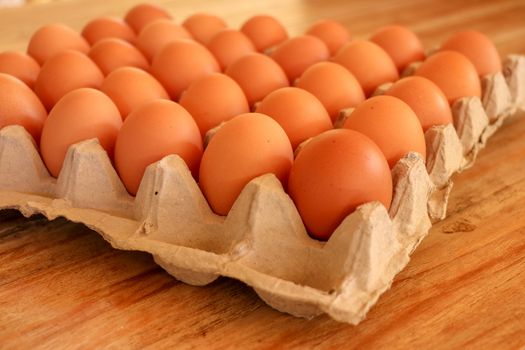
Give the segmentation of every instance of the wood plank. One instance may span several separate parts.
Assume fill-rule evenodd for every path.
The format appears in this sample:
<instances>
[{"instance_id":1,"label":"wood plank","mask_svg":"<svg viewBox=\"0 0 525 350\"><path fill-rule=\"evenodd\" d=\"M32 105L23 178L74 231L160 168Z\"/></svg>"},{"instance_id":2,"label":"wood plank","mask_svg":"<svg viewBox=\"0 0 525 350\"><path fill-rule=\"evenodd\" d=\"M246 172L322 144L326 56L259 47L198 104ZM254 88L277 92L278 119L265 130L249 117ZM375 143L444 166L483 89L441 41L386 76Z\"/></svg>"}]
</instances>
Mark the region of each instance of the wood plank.
<instances>
[{"instance_id":1,"label":"wood plank","mask_svg":"<svg viewBox=\"0 0 525 350\"><path fill-rule=\"evenodd\" d=\"M156 266L148 254L113 250L99 235L82 226L59 219L49 222L39 216L28 219L13 211L0 211L0 348L166 348L170 347L243 348L417 348L519 348L525 345L525 147L525 118L509 120L483 150L475 166L456 177L447 219L433 227L430 235L415 252L409 265L396 279L391 290L384 294L363 323L356 327L338 323L324 316L308 321L280 313L266 306L252 290L238 282L223 278L206 287L192 287L177 281ZM470 28L482 30L495 41L502 55L525 52L525 2L516 0L492 1L378 1L374 2L320 1L205 1L164 1L180 21L189 14L204 10L221 15L234 27L253 14L263 12L277 16L294 35L300 33L316 20L325 17L340 20L358 37L366 37L378 26L395 22L408 25L418 33L427 47L433 47L456 30ZM79 29L90 19L100 15L122 15L135 1L78 0L0 10L0 50L24 48L31 33L42 24L59 21Z\"/></svg>"}]
</instances>

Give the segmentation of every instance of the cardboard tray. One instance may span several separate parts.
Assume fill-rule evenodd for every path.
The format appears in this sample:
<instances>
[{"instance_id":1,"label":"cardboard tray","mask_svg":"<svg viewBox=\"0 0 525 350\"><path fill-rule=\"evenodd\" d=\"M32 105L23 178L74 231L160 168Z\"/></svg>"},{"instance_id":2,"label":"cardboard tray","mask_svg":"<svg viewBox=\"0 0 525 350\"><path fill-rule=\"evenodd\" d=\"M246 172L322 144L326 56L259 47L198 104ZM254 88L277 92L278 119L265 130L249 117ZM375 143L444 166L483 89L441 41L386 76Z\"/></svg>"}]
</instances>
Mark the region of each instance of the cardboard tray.
<instances>
[{"instance_id":1,"label":"cardboard tray","mask_svg":"<svg viewBox=\"0 0 525 350\"><path fill-rule=\"evenodd\" d=\"M263 175L248 183L227 216L223 217L213 213L184 162L177 155L170 155L148 167L136 197L131 197L124 188L106 153L95 139L80 142L70 147L58 180L50 176L30 135L21 126L9 126L0 130L0 209L16 209L26 216L42 214L51 220L59 216L81 223L97 232L115 248L150 252L158 264L177 279L192 285L206 285L220 276L235 278L251 286L266 303L278 310L302 317L310 318L325 313L337 321L358 324L409 261L409 256L429 231L432 222L445 218L448 197L452 187L451 175L472 165L478 152L506 118L525 109L525 57L513 55L505 59L503 72L482 78L483 96L459 99L453 106L454 125L433 127L426 132L427 158L426 165L417 153L409 153L393 168L394 194L390 212L377 202L364 204L344 220L327 242L319 242L309 237L293 202L272 174ZM344 110L341 117L347 116L352 110Z\"/></svg>"}]
</instances>

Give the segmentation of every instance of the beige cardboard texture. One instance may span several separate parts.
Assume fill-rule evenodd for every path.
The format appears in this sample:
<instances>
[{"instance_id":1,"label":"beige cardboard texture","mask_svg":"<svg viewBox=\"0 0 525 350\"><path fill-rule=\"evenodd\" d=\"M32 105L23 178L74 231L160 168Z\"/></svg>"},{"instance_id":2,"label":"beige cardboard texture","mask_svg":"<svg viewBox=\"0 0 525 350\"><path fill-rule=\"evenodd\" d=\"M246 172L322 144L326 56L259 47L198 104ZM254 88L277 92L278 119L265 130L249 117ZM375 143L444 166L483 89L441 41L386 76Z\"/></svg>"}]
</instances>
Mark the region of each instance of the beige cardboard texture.
<instances>
[{"instance_id":1,"label":"beige cardboard texture","mask_svg":"<svg viewBox=\"0 0 525 350\"><path fill-rule=\"evenodd\" d=\"M451 176L471 163L488 138L507 116L523 108L524 77L515 73L524 71L525 62L520 55L506 60L504 75L496 75L485 80L483 102L478 98L461 99L454 106L455 125L433 127L426 132L427 160L426 165L417 153L408 153L392 170L394 194L389 213L380 203L365 203L345 219L327 242L319 242L309 237L293 202L274 175L269 174L258 177L247 184L228 215L224 217L214 214L182 159L175 155L170 155L148 167L135 199L127 193L106 153L96 140L83 141L70 147L58 179L52 178L47 171L29 134L21 126L9 126L0 130L0 209L15 208L27 216L40 213L51 219L61 216L73 221L82 223L99 233L115 248L150 252L161 267L181 281L195 285L206 285L220 276L235 278L251 286L264 301L274 308L297 316L309 318L325 313L337 321L358 324L409 261L409 256L427 234L432 222L444 218L449 193L452 187ZM343 118L351 113L350 109L342 113Z\"/></svg>"}]
</instances>

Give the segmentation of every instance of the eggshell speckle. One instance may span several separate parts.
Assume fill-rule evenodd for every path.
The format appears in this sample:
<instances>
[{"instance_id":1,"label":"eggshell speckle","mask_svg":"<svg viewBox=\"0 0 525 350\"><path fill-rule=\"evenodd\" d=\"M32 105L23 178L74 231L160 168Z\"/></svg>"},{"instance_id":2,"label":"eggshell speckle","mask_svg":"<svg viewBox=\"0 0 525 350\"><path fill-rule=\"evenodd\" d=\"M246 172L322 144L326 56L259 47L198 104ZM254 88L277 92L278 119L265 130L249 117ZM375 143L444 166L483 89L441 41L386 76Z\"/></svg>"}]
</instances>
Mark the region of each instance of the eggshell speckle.
<instances>
[{"instance_id":1,"label":"eggshell speckle","mask_svg":"<svg viewBox=\"0 0 525 350\"><path fill-rule=\"evenodd\" d=\"M88 55L97 65L100 68L104 75L107 75L118 68L127 66L139 68L145 70L149 70L149 65L147 60L137 48L126 41L115 38L108 38L98 41L90 50Z\"/></svg>"},{"instance_id":2,"label":"eggshell speckle","mask_svg":"<svg viewBox=\"0 0 525 350\"><path fill-rule=\"evenodd\" d=\"M401 71L412 62L424 60L425 56L423 46L416 34L404 26L398 25L393 25L379 28L369 40L380 46L392 59L399 71Z\"/></svg>"},{"instance_id":3,"label":"eggshell speckle","mask_svg":"<svg viewBox=\"0 0 525 350\"><path fill-rule=\"evenodd\" d=\"M144 27L150 23L156 20L161 19L171 19L172 17L168 11L157 5L149 3L143 3L135 6L129 10L125 16L124 20L138 35Z\"/></svg>"},{"instance_id":4,"label":"eggshell speckle","mask_svg":"<svg viewBox=\"0 0 525 350\"><path fill-rule=\"evenodd\" d=\"M155 55L159 53L168 43L178 39L192 39L191 34L183 27L170 20L164 19L159 19L148 24L139 34L136 45L144 54L147 58L151 61Z\"/></svg>"},{"instance_id":5,"label":"eggshell speckle","mask_svg":"<svg viewBox=\"0 0 525 350\"><path fill-rule=\"evenodd\" d=\"M501 59L497 50L493 42L484 34L473 30L467 30L456 33L443 43L440 50L451 50L460 52L468 58L474 65L479 75L482 76L495 73L501 71L502 68Z\"/></svg>"},{"instance_id":6,"label":"eggshell speckle","mask_svg":"<svg viewBox=\"0 0 525 350\"><path fill-rule=\"evenodd\" d=\"M21 125L31 134L38 144L41 132L47 113L44 107L38 98L30 88L20 80L10 75L0 73L0 129L9 125Z\"/></svg>"},{"instance_id":7,"label":"eggshell speckle","mask_svg":"<svg viewBox=\"0 0 525 350\"><path fill-rule=\"evenodd\" d=\"M338 129L325 132L315 137L304 146L297 156L291 170L288 185L289 192L297 207L305 225L313 237L323 240L327 240L343 220L360 205L372 201L380 201L388 210L392 197L392 179L388 164L379 148L367 137L355 131L343 129Z\"/></svg>"},{"instance_id":8,"label":"eggshell speckle","mask_svg":"<svg viewBox=\"0 0 525 350\"><path fill-rule=\"evenodd\" d=\"M288 78L280 66L273 60L264 54L256 53L251 53L240 58L230 65L227 69L225 73L236 81L242 89L246 96L249 104L251 106L260 101L271 92L280 88L289 86Z\"/></svg>"},{"instance_id":9,"label":"eggshell speckle","mask_svg":"<svg viewBox=\"0 0 525 350\"><path fill-rule=\"evenodd\" d=\"M51 58L43 65L35 83L34 89L46 108L50 110L60 98L70 91L83 87L99 88L104 78L103 74L94 62L86 55L74 50L67 50L59 53Z\"/></svg>"},{"instance_id":10,"label":"eggshell speckle","mask_svg":"<svg viewBox=\"0 0 525 350\"><path fill-rule=\"evenodd\" d=\"M90 45L94 45L100 40L108 38L118 38L133 43L135 40L135 34L131 27L122 20L118 18L108 17L100 17L102 18L97 18L87 23L84 27L81 33L83 37L87 40Z\"/></svg>"},{"instance_id":11,"label":"eggshell speckle","mask_svg":"<svg viewBox=\"0 0 525 350\"><path fill-rule=\"evenodd\" d=\"M256 108L256 112L265 114L271 117L278 122L285 131L289 138L294 149L302 142L309 138L317 135L332 128L332 122L326 110L318 99L314 95L307 91L296 87L286 87L277 90L266 96Z\"/></svg>"},{"instance_id":12,"label":"eggshell speckle","mask_svg":"<svg viewBox=\"0 0 525 350\"><path fill-rule=\"evenodd\" d=\"M365 98L363 91L356 78L346 69L341 65L331 62L319 62L306 70L296 82L295 86L306 90L315 95L327 110L333 122L337 119L341 110L345 108L353 107L362 102Z\"/></svg>"},{"instance_id":13,"label":"eggshell speckle","mask_svg":"<svg viewBox=\"0 0 525 350\"><path fill-rule=\"evenodd\" d=\"M247 54L255 51L255 47L247 36L240 31L229 29L225 29L220 31L210 39L207 45L208 50L214 55L220 65L221 69L225 70L228 66L241 57Z\"/></svg>"},{"instance_id":14,"label":"eggshell speckle","mask_svg":"<svg viewBox=\"0 0 525 350\"><path fill-rule=\"evenodd\" d=\"M278 123L263 114L253 113L247 113L235 117L224 124L213 137L204 152L199 172L200 186L212 208L218 215L227 215L233 204L247 183L253 179L264 174L273 173L285 185L293 159L293 151L287 136Z\"/></svg>"},{"instance_id":15,"label":"eggshell speckle","mask_svg":"<svg viewBox=\"0 0 525 350\"><path fill-rule=\"evenodd\" d=\"M306 34L318 37L320 39L325 43L330 51L331 56L335 55L346 43L350 41L351 37L349 31L340 23L336 21L332 20L320 20L312 25L307 31Z\"/></svg>"},{"instance_id":16,"label":"eggshell speckle","mask_svg":"<svg viewBox=\"0 0 525 350\"><path fill-rule=\"evenodd\" d=\"M327 60L330 54L328 49L324 42L314 36L306 35L295 37L282 43L271 53L271 57L283 68L290 82L292 82L297 78L310 66L318 62Z\"/></svg>"},{"instance_id":17,"label":"eggshell speckle","mask_svg":"<svg viewBox=\"0 0 525 350\"><path fill-rule=\"evenodd\" d=\"M361 40L355 40L345 45L334 58L334 62L341 64L353 74L359 82L366 96L370 96L379 85L388 82L393 82L399 78L398 72L394 63L388 54L380 47L376 44L369 41Z\"/></svg>"},{"instance_id":18,"label":"eggshell speckle","mask_svg":"<svg viewBox=\"0 0 525 350\"><path fill-rule=\"evenodd\" d=\"M204 45L207 45L210 39L221 30L227 28L227 24L219 17L211 14L203 13L195 13L184 20L182 24L191 34L197 41Z\"/></svg>"},{"instance_id":19,"label":"eggshell speckle","mask_svg":"<svg viewBox=\"0 0 525 350\"><path fill-rule=\"evenodd\" d=\"M420 67L416 70L415 75L424 77L432 81L442 90L451 105L456 100L463 97L474 96L481 97L481 84L475 66L463 55L455 51L442 51L434 54L426 59Z\"/></svg>"},{"instance_id":20,"label":"eggshell speckle","mask_svg":"<svg viewBox=\"0 0 525 350\"><path fill-rule=\"evenodd\" d=\"M159 99L169 99L167 92L155 78L148 73L140 69L132 67L122 67L109 74L104 80L100 90L110 97L116 105L123 119L127 118L128 114L141 105L152 100Z\"/></svg>"},{"instance_id":21,"label":"eggshell speckle","mask_svg":"<svg viewBox=\"0 0 525 350\"><path fill-rule=\"evenodd\" d=\"M0 73L3 73L11 75L23 81L27 85L32 88L40 71L40 66L32 57L24 53L12 51L8 51L0 53Z\"/></svg>"},{"instance_id":22,"label":"eggshell speckle","mask_svg":"<svg viewBox=\"0 0 525 350\"><path fill-rule=\"evenodd\" d=\"M262 52L283 42L289 38L286 30L282 24L278 20L271 16L265 15L257 15L250 18L242 25L240 30L246 35L248 36L255 46L257 51Z\"/></svg>"},{"instance_id":23,"label":"eggshell speckle","mask_svg":"<svg viewBox=\"0 0 525 350\"><path fill-rule=\"evenodd\" d=\"M62 24L50 24L40 28L34 33L29 42L27 49L27 53L31 56L41 65L50 58L62 51L69 49L85 53L89 52L89 44L81 35L69 27Z\"/></svg>"},{"instance_id":24,"label":"eggshell speckle","mask_svg":"<svg viewBox=\"0 0 525 350\"><path fill-rule=\"evenodd\" d=\"M147 166L171 154L177 154L184 160L193 174L197 174L203 147L200 134L197 126L189 113L177 103L167 100L155 100L147 103L134 110L124 122L117 138L115 149L115 162L116 168L129 193L135 195Z\"/></svg>"},{"instance_id":25,"label":"eggshell speckle","mask_svg":"<svg viewBox=\"0 0 525 350\"><path fill-rule=\"evenodd\" d=\"M177 100L182 92L194 81L205 75L220 71L219 65L215 58L205 47L198 43L190 40L178 39L165 46L154 59L152 65L152 73L162 84L165 87L172 99Z\"/></svg>"},{"instance_id":26,"label":"eggshell speckle","mask_svg":"<svg viewBox=\"0 0 525 350\"><path fill-rule=\"evenodd\" d=\"M43 127L40 145L41 155L49 171L54 177L58 177L64 161L68 148L75 143L93 138L97 138L110 157L112 158L115 141L122 122L118 110L109 97L97 90L89 88L82 88L70 92L61 99L50 112Z\"/></svg>"},{"instance_id":27,"label":"eggshell speckle","mask_svg":"<svg viewBox=\"0 0 525 350\"><path fill-rule=\"evenodd\" d=\"M403 157L410 152L418 152L425 160L426 156L426 147L424 133L420 122L413 110L403 101L395 97L382 95L370 98L359 105L356 108L344 123L344 128L351 129L360 132L368 137L377 144L385 156L391 168Z\"/></svg>"}]
</instances>

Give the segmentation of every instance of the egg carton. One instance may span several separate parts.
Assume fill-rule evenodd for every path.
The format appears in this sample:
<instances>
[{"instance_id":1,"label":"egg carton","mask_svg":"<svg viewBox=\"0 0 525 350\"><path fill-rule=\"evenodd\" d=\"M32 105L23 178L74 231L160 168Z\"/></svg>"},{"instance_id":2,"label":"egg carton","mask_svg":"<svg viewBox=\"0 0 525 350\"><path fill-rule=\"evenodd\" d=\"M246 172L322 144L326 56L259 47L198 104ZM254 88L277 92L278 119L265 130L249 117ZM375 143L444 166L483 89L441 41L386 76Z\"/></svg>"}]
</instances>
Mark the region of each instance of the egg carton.
<instances>
[{"instance_id":1,"label":"egg carton","mask_svg":"<svg viewBox=\"0 0 525 350\"><path fill-rule=\"evenodd\" d=\"M443 207L451 187L450 175L472 164L478 151L506 117L524 107L525 61L523 57L515 57L506 63L505 76L500 74L485 79L483 99L469 98L458 101L454 107L455 125L433 127L426 134L428 152L426 164L417 153L408 153L392 170L394 193L390 211L378 202L365 203L346 217L327 242L320 242L309 237L293 202L272 173L260 176L246 185L227 216L219 216L213 213L183 160L174 154L148 166L135 198L128 194L106 153L96 139L79 142L69 148L61 171L57 179L50 176L30 135L21 126L8 126L0 130L0 209L16 209L27 217L39 213L51 220L61 216L95 230L116 249L150 252L158 264L177 279L192 285L206 285L221 276L237 279L252 287L265 302L276 309L297 316L309 318L325 313L337 321L358 324L383 292L389 288L395 276L407 265L410 255L431 228L431 220L444 215Z\"/></svg>"}]
</instances>

